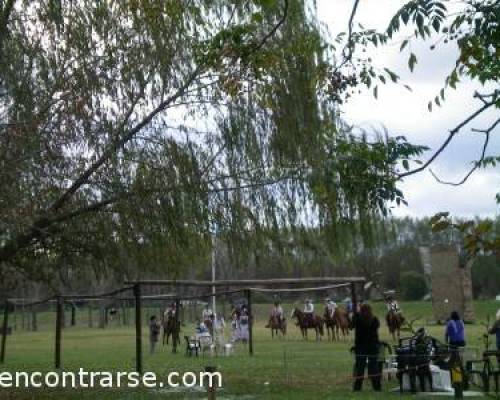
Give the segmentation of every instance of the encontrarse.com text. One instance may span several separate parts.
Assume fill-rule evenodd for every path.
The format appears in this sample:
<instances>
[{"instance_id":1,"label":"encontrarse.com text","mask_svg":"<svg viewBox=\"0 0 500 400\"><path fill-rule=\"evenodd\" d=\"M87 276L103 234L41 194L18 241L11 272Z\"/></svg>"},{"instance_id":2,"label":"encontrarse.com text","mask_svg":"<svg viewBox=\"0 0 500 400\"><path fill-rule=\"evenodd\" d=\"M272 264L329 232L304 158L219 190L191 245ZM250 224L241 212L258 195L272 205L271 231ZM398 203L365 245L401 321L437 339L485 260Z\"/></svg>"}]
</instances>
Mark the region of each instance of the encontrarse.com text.
<instances>
[{"instance_id":1,"label":"encontrarse.com text","mask_svg":"<svg viewBox=\"0 0 500 400\"><path fill-rule=\"evenodd\" d=\"M222 387L222 375L218 372L187 372L183 373L175 372L171 372L165 375L158 375L153 372L147 372L142 375L136 372L102 372L86 371L80 368L78 372L62 371L64 372L0 372L0 388L118 388L122 387L129 388L143 387L150 388L156 388L169 387L174 388L182 386L188 388L197 386L204 387Z\"/></svg>"}]
</instances>

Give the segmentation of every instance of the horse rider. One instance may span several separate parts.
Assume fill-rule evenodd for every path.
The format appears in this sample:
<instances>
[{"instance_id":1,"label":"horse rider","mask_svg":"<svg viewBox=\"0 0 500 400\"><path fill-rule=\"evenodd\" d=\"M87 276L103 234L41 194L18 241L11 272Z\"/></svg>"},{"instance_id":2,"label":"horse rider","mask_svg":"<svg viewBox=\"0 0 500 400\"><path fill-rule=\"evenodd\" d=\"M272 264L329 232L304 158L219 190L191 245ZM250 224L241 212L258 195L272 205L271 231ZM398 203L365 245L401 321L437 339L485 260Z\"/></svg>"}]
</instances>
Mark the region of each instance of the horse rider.
<instances>
[{"instance_id":1,"label":"horse rider","mask_svg":"<svg viewBox=\"0 0 500 400\"><path fill-rule=\"evenodd\" d=\"M391 312L395 314L393 315L401 315L401 309L397 301L391 296L387 296L386 300L387 308L388 312L391 313Z\"/></svg>"},{"instance_id":2,"label":"horse rider","mask_svg":"<svg viewBox=\"0 0 500 400\"><path fill-rule=\"evenodd\" d=\"M315 319L313 318L314 312L314 305L311 300L312 299L306 299L304 306L304 310L303 311L305 319L308 323L313 323L311 322Z\"/></svg>"},{"instance_id":3,"label":"horse rider","mask_svg":"<svg viewBox=\"0 0 500 400\"><path fill-rule=\"evenodd\" d=\"M268 323L265 328L269 328L272 324L272 320L276 317L278 321L280 325L281 324L284 318L283 319L284 312L283 314L283 309L279 301L277 300L276 300L273 307L271 311L270 318Z\"/></svg>"},{"instance_id":4,"label":"horse rider","mask_svg":"<svg viewBox=\"0 0 500 400\"><path fill-rule=\"evenodd\" d=\"M171 318L175 317L176 311L176 303L174 302L170 304L165 311L163 316L165 321L166 321L170 318Z\"/></svg>"},{"instance_id":5,"label":"horse rider","mask_svg":"<svg viewBox=\"0 0 500 400\"><path fill-rule=\"evenodd\" d=\"M202 312L202 321L206 321L210 320L211 321L213 317L213 313L208 303L205 306L205 307Z\"/></svg>"},{"instance_id":6,"label":"horse rider","mask_svg":"<svg viewBox=\"0 0 500 400\"><path fill-rule=\"evenodd\" d=\"M326 308L327 314L330 319L333 319L334 317L335 311L337 307L337 304L331 299L327 298L326 301Z\"/></svg>"}]
</instances>

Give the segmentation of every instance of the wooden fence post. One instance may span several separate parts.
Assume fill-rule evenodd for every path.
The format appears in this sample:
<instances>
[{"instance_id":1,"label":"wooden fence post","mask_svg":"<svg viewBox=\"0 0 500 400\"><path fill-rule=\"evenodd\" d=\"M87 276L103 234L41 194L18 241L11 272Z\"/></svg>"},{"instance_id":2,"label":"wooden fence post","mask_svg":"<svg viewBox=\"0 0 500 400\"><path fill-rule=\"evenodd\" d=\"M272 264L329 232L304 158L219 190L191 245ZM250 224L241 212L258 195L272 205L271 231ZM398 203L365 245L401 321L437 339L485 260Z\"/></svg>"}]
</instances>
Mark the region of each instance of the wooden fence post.
<instances>
[{"instance_id":1,"label":"wooden fence post","mask_svg":"<svg viewBox=\"0 0 500 400\"><path fill-rule=\"evenodd\" d=\"M249 340L248 347L250 356L251 355L253 355L253 317L252 306L251 295L251 291L249 288L247 291L247 298L248 316Z\"/></svg>"},{"instance_id":2,"label":"wooden fence post","mask_svg":"<svg viewBox=\"0 0 500 400\"><path fill-rule=\"evenodd\" d=\"M358 309L358 303L356 290L356 286L354 282L351 282L351 296L353 311L353 313L357 313Z\"/></svg>"},{"instance_id":3,"label":"wooden fence post","mask_svg":"<svg viewBox=\"0 0 500 400\"><path fill-rule=\"evenodd\" d=\"M172 351L174 354L177 353L177 345L179 341L180 343L180 318L179 320L180 312L180 300L176 298L175 303L176 307L175 308L175 323L174 330L172 336L173 343L173 347Z\"/></svg>"},{"instance_id":4,"label":"wooden fence post","mask_svg":"<svg viewBox=\"0 0 500 400\"><path fill-rule=\"evenodd\" d=\"M90 299L87 304L88 304L88 327L91 328L93 327L93 315L92 302Z\"/></svg>"},{"instance_id":5,"label":"wooden fence post","mask_svg":"<svg viewBox=\"0 0 500 400\"><path fill-rule=\"evenodd\" d=\"M71 326L75 326L76 324L76 306L73 301L69 304L71 305Z\"/></svg>"},{"instance_id":6,"label":"wooden fence post","mask_svg":"<svg viewBox=\"0 0 500 400\"><path fill-rule=\"evenodd\" d=\"M143 372L142 367L142 327L141 304L141 289L140 284L135 284L133 289L135 300L135 314L136 336L136 370L140 375Z\"/></svg>"},{"instance_id":7,"label":"wooden fence post","mask_svg":"<svg viewBox=\"0 0 500 400\"><path fill-rule=\"evenodd\" d=\"M37 319L37 315L36 306L32 306L31 309L32 317L32 321L31 328L32 326L32 331L36 332L38 330Z\"/></svg>"},{"instance_id":8,"label":"wooden fence post","mask_svg":"<svg viewBox=\"0 0 500 400\"><path fill-rule=\"evenodd\" d=\"M127 325L127 320L126 309L125 302L124 300L120 300L121 313L122 325L125 326Z\"/></svg>"},{"instance_id":9,"label":"wooden fence post","mask_svg":"<svg viewBox=\"0 0 500 400\"><path fill-rule=\"evenodd\" d=\"M64 303L62 298L59 295L56 300L56 317L55 348L55 369L60 369L61 365L61 337L63 321L63 311Z\"/></svg>"},{"instance_id":10,"label":"wooden fence post","mask_svg":"<svg viewBox=\"0 0 500 400\"><path fill-rule=\"evenodd\" d=\"M4 363L5 361L6 343L8 327L9 305L8 301L5 301L4 309L4 313L2 329L1 354L0 352L0 363Z\"/></svg>"},{"instance_id":11,"label":"wooden fence post","mask_svg":"<svg viewBox=\"0 0 500 400\"><path fill-rule=\"evenodd\" d=\"M99 299L99 328L101 329L105 329L106 323L106 311L103 305L103 300L101 299Z\"/></svg>"}]
</instances>

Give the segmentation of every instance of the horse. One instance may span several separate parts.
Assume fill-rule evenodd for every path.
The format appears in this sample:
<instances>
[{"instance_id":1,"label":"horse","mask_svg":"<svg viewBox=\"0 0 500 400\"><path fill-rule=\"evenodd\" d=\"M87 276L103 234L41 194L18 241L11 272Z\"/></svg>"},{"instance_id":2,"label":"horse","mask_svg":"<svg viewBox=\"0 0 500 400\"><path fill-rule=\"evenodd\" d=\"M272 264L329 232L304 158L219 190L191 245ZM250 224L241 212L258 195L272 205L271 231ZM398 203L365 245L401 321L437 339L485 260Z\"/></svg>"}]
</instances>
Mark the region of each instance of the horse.
<instances>
[{"instance_id":1,"label":"horse","mask_svg":"<svg viewBox=\"0 0 500 400\"><path fill-rule=\"evenodd\" d=\"M307 340L307 329L314 329L316 334L316 340L319 341L324 333L323 328L324 320L319 316L314 314L312 318L313 319L307 318L306 314L297 308L295 308L292 313L291 318L297 318L297 324L300 328L303 338Z\"/></svg>"},{"instance_id":2,"label":"horse","mask_svg":"<svg viewBox=\"0 0 500 400\"><path fill-rule=\"evenodd\" d=\"M341 333L344 340L349 336L349 328L350 324L348 312L344 309L340 307L337 307L334 313L333 317L335 321L336 333L338 339L340 339L340 335Z\"/></svg>"},{"instance_id":3,"label":"horse","mask_svg":"<svg viewBox=\"0 0 500 400\"><path fill-rule=\"evenodd\" d=\"M324 313L323 317L327 333L328 339L329 341L333 341L337 339L335 331L336 327L336 321L334 315L332 316L328 307L325 307Z\"/></svg>"},{"instance_id":4,"label":"horse","mask_svg":"<svg viewBox=\"0 0 500 400\"><path fill-rule=\"evenodd\" d=\"M271 316L270 320L269 327L271 330L271 334L274 339L274 337L275 333L277 337L280 332L284 336L285 336L287 327L286 320L283 318L280 319L277 315L273 315L275 316Z\"/></svg>"},{"instance_id":5,"label":"horse","mask_svg":"<svg viewBox=\"0 0 500 400\"><path fill-rule=\"evenodd\" d=\"M340 340L341 336L345 340L349 334L349 319L347 311L339 307L335 309L333 317L327 307L325 307L324 316L324 320L329 340L333 341L336 340Z\"/></svg>"},{"instance_id":6,"label":"horse","mask_svg":"<svg viewBox=\"0 0 500 400\"><path fill-rule=\"evenodd\" d=\"M396 337L399 338L400 334L401 328L404 322L404 317L399 313L397 313L393 311L389 311L386 316L386 321L389 331L389 332L392 336L393 340L396 341Z\"/></svg>"},{"instance_id":7,"label":"horse","mask_svg":"<svg viewBox=\"0 0 500 400\"><path fill-rule=\"evenodd\" d=\"M165 339L168 346L169 342L169 337L171 336L173 341L175 340L180 345L180 321L176 321L174 314L169 313L168 316L163 318L162 323L163 330L162 345L165 346Z\"/></svg>"}]
</instances>

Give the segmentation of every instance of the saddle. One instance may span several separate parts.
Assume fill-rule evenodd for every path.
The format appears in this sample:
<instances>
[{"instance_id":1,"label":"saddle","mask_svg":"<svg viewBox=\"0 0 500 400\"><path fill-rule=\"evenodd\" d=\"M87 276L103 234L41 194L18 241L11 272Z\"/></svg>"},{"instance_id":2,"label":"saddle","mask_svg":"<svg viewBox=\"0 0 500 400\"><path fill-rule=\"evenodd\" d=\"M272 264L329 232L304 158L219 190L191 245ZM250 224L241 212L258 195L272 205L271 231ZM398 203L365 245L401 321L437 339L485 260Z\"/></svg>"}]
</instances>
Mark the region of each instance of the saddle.
<instances>
[{"instance_id":1,"label":"saddle","mask_svg":"<svg viewBox=\"0 0 500 400\"><path fill-rule=\"evenodd\" d=\"M304 313L304 320L305 326L309 328L313 328L315 325L315 315L312 313Z\"/></svg>"}]
</instances>

